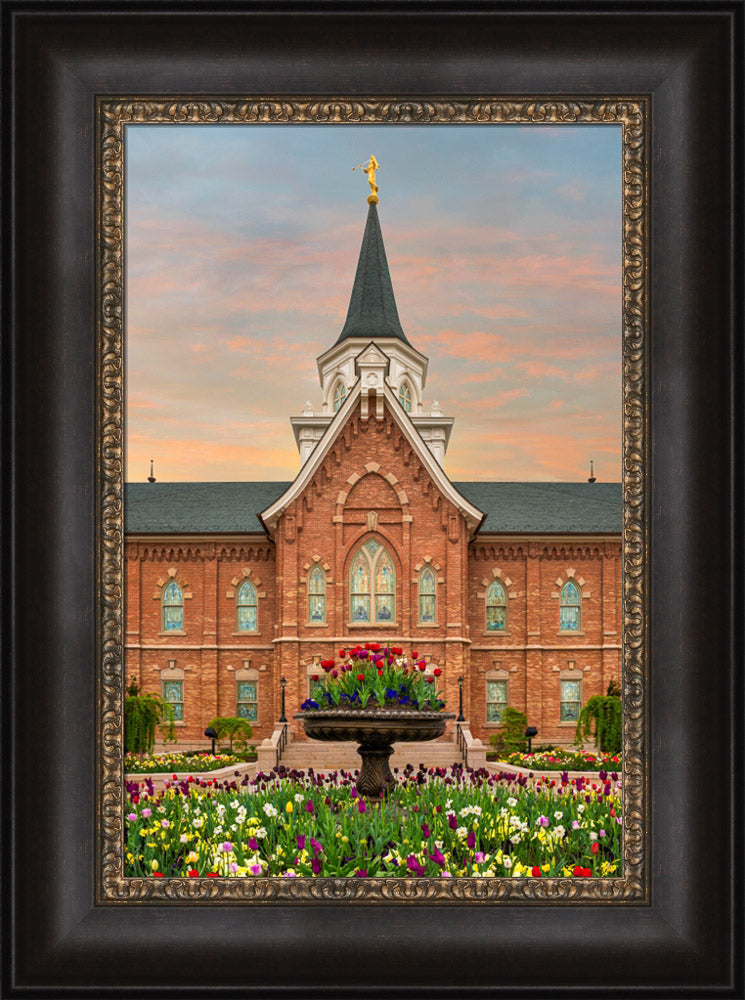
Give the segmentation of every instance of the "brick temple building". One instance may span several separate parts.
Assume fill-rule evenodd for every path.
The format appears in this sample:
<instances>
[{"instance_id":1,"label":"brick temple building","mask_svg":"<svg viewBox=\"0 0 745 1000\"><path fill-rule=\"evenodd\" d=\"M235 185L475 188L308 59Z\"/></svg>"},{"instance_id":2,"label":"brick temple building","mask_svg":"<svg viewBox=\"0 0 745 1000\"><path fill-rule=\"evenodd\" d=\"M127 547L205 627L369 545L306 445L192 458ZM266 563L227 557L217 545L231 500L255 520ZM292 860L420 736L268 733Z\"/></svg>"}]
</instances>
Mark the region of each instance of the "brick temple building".
<instances>
[{"instance_id":1,"label":"brick temple building","mask_svg":"<svg viewBox=\"0 0 745 1000\"><path fill-rule=\"evenodd\" d=\"M399 322L374 196L370 205L346 322L336 342L317 358L322 402L290 420L300 454L300 469L293 482L127 484L125 511L126 679L166 697L174 707L180 746L205 746L204 727L214 715L240 715L252 721L255 743L272 734L281 713L282 683L295 741L305 738L292 716L309 693L319 662L360 641L389 642L424 656L440 670L448 710L458 711L460 678L464 713L473 734L486 742L507 705L523 710L539 733L538 742L572 743L579 707L621 676L622 601L621 484L576 483L450 482L443 467L454 418L424 398L428 361L408 340Z\"/></svg>"}]
</instances>

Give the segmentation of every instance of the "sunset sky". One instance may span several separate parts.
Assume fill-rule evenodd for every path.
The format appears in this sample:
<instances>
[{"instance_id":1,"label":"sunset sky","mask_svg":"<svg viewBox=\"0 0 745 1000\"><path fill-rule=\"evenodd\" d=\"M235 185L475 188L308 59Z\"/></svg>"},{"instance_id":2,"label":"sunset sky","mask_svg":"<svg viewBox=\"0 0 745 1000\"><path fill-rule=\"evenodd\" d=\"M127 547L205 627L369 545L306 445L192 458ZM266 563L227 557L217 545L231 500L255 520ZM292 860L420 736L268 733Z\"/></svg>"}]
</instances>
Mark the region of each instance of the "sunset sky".
<instances>
[{"instance_id":1,"label":"sunset sky","mask_svg":"<svg viewBox=\"0 0 745 1000\"><path fill-rule=\"evenodd\" d=\"M425 410L435 399L455 423L444 468L452 480L583 481L592 458L599 481L621 480L621 131L618 125L344 126L132 125L125 136L126 302L126 479L144 482L154 458L157 481L291 480L300 468L289 417L301 413L307 399L320 411L320 393L315 358L336 341L346 317L367 211L368 179L354 167L374 153L380 164L378 210L401 324L411 344L429 358Z\"/></svg>"}]
</instances>

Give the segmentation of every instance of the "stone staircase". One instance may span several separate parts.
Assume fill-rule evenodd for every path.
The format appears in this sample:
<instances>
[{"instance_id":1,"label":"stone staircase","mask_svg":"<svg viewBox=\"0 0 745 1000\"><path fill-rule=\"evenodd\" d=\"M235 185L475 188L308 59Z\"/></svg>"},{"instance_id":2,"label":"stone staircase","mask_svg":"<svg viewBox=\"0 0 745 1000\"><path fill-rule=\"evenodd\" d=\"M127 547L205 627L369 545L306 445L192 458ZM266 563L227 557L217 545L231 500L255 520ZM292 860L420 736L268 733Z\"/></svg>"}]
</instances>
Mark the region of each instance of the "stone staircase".
<instances>
[{"instance_id":1,"label":"stone staircase","mask_svg":"<svg viewBox=\"0 0 745 1000\"><path fill-rule=\"evenodd\" d=\"M306 769L311 767L318 772L343 769L351 771L358 770L360 766L360 757L356 751L356 744L348 742L327 742L298 740L289 742L281 756L280 764L289 769ZM390 767L402 769L409 763L417 769L421 763L425 768L436 767L448 767L454 763L463 764L463 756L455 742L447 740L426 742L402 743L394 743L394 752L390 760Z\"/></svg>"}]
</instances>

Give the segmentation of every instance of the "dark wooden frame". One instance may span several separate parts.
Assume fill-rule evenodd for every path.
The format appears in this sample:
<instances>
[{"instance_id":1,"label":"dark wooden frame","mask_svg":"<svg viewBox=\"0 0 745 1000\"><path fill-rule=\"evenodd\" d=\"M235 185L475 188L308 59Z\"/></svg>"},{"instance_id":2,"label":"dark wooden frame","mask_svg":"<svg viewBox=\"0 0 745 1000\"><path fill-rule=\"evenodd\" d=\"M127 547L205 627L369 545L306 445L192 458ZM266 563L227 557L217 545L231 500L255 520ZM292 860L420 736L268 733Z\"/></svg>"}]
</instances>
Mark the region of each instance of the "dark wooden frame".
<instances>
[{"instance_id":1,"label":"dark wooden frame","mask_svg":"<svg viewBox=\"0 0 745 1000\"><path fill-rule=\"evenodd\" d=\"M733 848L743 817L741 790L735 783L742 756L742 396L733 383L742 370L741 216L743 0L706 4L453 4L275 5L35 3L2 3L5 80L3 141L4 276L3 482L4 772L8 794L3 833L4 996L158 995L395 996L623 995L742 996L742 865ZM95 435L94 96L137 93L386 94L635 94L652 96L651 294L650 299L650 657L651 905L457 907L94 906L96 635Z\"/></svg>"}]
</instances>

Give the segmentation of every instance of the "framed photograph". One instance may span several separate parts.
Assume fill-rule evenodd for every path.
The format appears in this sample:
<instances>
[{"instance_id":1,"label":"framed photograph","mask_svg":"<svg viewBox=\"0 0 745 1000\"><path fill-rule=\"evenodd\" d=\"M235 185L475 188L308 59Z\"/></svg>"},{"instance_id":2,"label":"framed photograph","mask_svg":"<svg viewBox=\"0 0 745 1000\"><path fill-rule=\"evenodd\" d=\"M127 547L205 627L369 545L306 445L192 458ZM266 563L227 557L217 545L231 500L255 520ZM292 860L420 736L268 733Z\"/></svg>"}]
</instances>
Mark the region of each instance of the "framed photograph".
<instances>
[{"instance_id":1,"label":"framed photograph","mask_svg":"<svg viewBox=\"0 0 745 1000\"><path fill-rule=\"evenodd\" d=\"M6 496L12 530L7 565L12 775L14 886L5 910L13 940L5 992L90 990L121 995L229 990L247 995L506 995L530 987L547 993L696 990L700 995L736 996L741 984L737 868L726 863L740 807L732 782L741 724L735 577L743 554L734 516L742 470L726 460L742 442L734 377L743 360L736 342L736 172L742 125L729 47L742 39L740 3L708 12L532 11L528 33L524 12L395 11L209 12L175 5L165 16L127 8L108 14L4 5L14 83L8 98L10 252L8 441L13 458ZM187 616L204 600L194 546L215 566L214 715L250 715L269 752L277 719L314 694L313 655L369 626L440 626L438 611L455 605L435 549L403 561L394 540L411 530L382 501L344 505L369 468L344 467L349 488L335 492L334 531L350 531L338 566L324 551L303 553L295 614L266 608L283 600L282 574L270 563L300 549L306 488L332 450L346 407L374 429L391 413L406 448L406 422L422 424L422 449L410 453L458 513L442 522L446 552L487 521L486 479L459 454L460 476L442 474L453 416L424 398L420 340L394 323L388 355L332 327L368 295L363 266L387 240L384 176L398 160L425 171L460 153L463 172L499 129L566 138L592 128L618 137L618 245L604 260L597 237L590 271L573 254L572 232L559 239L566 275L546 291L532 245L540 293L559 303L617 267L618 420L624 428L615 456L624 493L618 557L599 547L598 558L619 561L624 703L623 866L601 878L571 871L517 879L489 869L438 879L412 868L402 877L279 878L263 871L236 878L126 870L122 724L126 684L132 678L162 693L190 740L193 690L209 691L207 660L189 650ZM268 551L260 574L247 551L221 570L214 522L184 518L184 496L174 496L171 525L150 499L164 488L145 411L157 401L175 428L171 455L191 432L192 459L217 463L208 475L168 473L175 481L225 483L225 470L193 437L212 406L184 388L182 355L192 354L205 391L222 374L197 355L219 314L236 356L256 342L237 331L228 278L241 267L223 232L219 295L197 299L212 270L193 260L194 236L185 230L172 286L152 263L159 247L179 248L167 212L180 199L216 233L218 217L241 214L221 162L241 163L241 154L220 152L222 137L253 134L254 191L277 204L280 178L267 176L272 153L286 171L286 141L301 142L307 170L263 246L264 259L276 253L322 182L314 169L329 151L306 145L323 128L368 144L343 170L359 187L365 229L355 281L333 290L343 305L313 302L314 276L298 300L331 317L328 338L301 360L319 358L321 401L292 413L300 474L253 508ZM518 687L511 665L519 644L496 641L522 588L487 545L472 586L485 620L466 669L458 669L458 623L445 616L442 635L425 641L449 708L465 695L472 752L488 741L488 719ZM581 700L621 668L603 648L608 673L596 678L580 654L542 654L555 682L558 724L542 714L539 727L557 742ZM559 650L570 649L565 632L592 622L592 589L569 552L553 584ZM544 218L589 190L577 183L516 196ZM477 383L466 351L451 354L443 386L456 396ZM287 313L284 380L300 357L300 317ZM453 235L449 244L465 299L475 264ZM260 278L236 291L261 336ZM445 305L424 290L431 353L444 357L435 318ZM600 226L602 197L575 215L575 228ZM338 950L347 924L354 926L355 956L340 967ZM580 344L582 319L571 314L572 334L555 318L554 337ZM394 473L384 470L402 512L411 501ZM356 557L368 559L369 589L355 585ZM478 441L479 424L464 406L464 438ZM344 224L361 236L362 220L349 218L330 234L340 248ZM427 145L448 129L458 153ZM136 567L139 609L124 605ZM588 328L598 323L589 286L584 297ZM419 158L400 141L406 133L427 147ZM132 382L124 377L126 322L139 337L126 342ZM603 647L612 647L611 615L602 619ZM276 343L264 370L283 370ZM592 169L590 150L576 160L578 174ZM202 611L198 645L204 650L209 616ZM230 427L227 387L218 424ZM126 498L125 480L151 478ZM563 153L556 144L543 155L556 167ZM225 638L221 648L220 607L228 601ZM253 442L276 455L259 428ZM213 190L188 187L200 173ZM235 961L214 962L227 945ZM588 380L604 378L590 360Z\"/></svg>"},{"instance_id":2,"label":"framed photograph","mask_svg":"<svg viewBox=\"0 0 745 1000\"><path fill-rule=\"evenodd\" d=\"M102 495L124 495L125 559L104 545L102 577L121 575L125 609L114 606L102 647L125 650L103 691L104 717L114 720L155 696L170 701L176 744L165 758L130 752L125 761L124 826L102 827L109 865L102 875L102 898L194 898L197 884L164 879L229 878L200 884L206 899L315 900L322 887L355 901L383 901L404 876L410 901L644 898L645 787L642 716L646 696L644 522L646 244L647 112L644 102L408 101L259 99L188 104L159 102L101 101L98 105L101 176L124 181L100 186L101 331L108 344L100 377L114 406L125 397L126 486L114 438L103 443L113 475L102 483ZM230 762L204 776L205 725L239 715L250 722L258 763ZM596 753L575 749L584 705L617 712ZM107 762L108 816L121 800L121 752ZM519 741L486 763L489 737L503 733L513 712ZM626 725L621 713L623 623L640 641L626 648ZM365 701L375 735L348 745ZM434 805L426 816L408 800L426 778ZM355 149L368 146L378 153L352 169ZM325 779L332 802L314 788L309 767ZM119 503L111 506L110 537L122 530ZM385 226L385 176L390 177L391 226ZM339 769L360 770L352 795ZM329 823L356 845L339 850ZM178 789L153 802L153 782ZM394 772L380 755L395 741ZM359 816L357 792L376 807ZM124 325L107 303L126 303ZM529 756L528 724L541 753ZM438 712L419 734L424 709ZM100 741L113 747L118 725ZM639 818L622 832L624 814Z\"/></svg>"}]
</instances>

